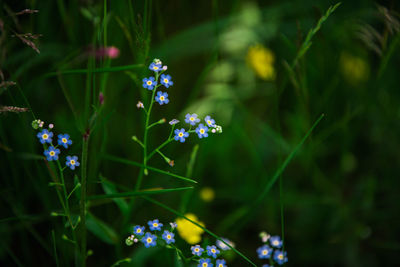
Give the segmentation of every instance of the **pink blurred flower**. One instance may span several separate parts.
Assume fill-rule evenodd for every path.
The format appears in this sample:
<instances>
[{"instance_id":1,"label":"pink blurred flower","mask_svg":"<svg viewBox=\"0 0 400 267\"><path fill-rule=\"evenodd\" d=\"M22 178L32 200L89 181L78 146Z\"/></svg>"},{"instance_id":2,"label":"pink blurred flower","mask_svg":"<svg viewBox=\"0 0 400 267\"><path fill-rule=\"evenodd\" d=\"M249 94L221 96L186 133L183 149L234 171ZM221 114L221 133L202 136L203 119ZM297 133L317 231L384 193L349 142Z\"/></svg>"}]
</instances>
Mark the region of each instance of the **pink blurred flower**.
<instances>
[{"instance_id":1,"label":"pink blurred flower","mask_svg":"<svg viewBox=\"0 0 400 267\"><path fill-rule=\"evenodd\" d=\"M109 58L114 59L118 57L119 57L120 51L117 47L113 46L109 46L111 47L104 47L98 48L95 52L96 59L97 58Z\"/></svg>"}]
</instances>

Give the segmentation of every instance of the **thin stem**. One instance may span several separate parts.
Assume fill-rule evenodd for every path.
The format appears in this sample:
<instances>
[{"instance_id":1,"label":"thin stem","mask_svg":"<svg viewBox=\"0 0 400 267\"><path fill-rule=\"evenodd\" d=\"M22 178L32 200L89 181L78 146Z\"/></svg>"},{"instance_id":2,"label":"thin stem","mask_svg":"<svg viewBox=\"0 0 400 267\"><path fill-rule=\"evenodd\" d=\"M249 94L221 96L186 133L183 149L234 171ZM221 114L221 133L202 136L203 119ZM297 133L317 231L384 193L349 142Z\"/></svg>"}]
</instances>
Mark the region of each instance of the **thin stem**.
<instances>
[{"instance_id":1,"label":"thin stem","mask_svg":"<svg viewBox=\"0 0 400 267\"><path fill-rule=\"evenodd\" d=\"M80 214L81 224L81 258L82 262L81 266L84 267L86 266L86 254L87 256L86 249L86 206L87 184L87 162L88 150L89 136L84 136L83 139L82 157L81 178L82 179L81 184L82 188L81 189Z\"/></svg>"},{"instance_id":2,"label":"thin stem","mask_svg":"<svg viewBox=\"0 0 400 267\"><path fill-rule=\"evenodd\" d=\"M153 156L154 156L155 153L159 152L160 148L161 149L174 140L173 138L170 138L168 139L158 147L155 149L148 155L147 160L148 160Z\"/></svg>"},{"instance_id":3,"label":"thin stem","mask_svg":"<svg viewBox=\"0 0 400 267\"><path fill-rule=\"evenodd\" d=\"M144 174L147 175L148 173L148 171L146 167L147 161L147 145L148 133L148 129L151 111L154 103L154 99L156 91L156 90L158 87L159 86L155 86L153 90L153 91L149 108L147 113L146 116L145 128L143 146L144 155L143 160L144 170ZM155 76L156 76L155 81L158 82L158 77L159 75L156 71ZM136 185L137 189L140 188L141 179L140 178L140 182L138 178L138 181L139 185Z\"/></svg>"}]
</instances>

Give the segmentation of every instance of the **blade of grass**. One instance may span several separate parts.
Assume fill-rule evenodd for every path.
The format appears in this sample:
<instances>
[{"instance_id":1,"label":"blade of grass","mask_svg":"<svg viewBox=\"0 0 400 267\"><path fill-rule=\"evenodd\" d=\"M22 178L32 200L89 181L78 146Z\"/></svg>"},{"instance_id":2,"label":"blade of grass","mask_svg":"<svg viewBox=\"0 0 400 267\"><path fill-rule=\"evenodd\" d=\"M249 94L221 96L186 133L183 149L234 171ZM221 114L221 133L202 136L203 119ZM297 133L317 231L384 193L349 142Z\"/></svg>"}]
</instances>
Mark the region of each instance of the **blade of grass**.
<instances>
[{"instance_id":1,"label":"blade of grass","mask_svg":"<svg viewBox=\"0 0 400 267\"><path fill-rule=\"evenodd\" d=\"M117 162L121 163L135 166L140 167L144 167L144 165L140 163L134 161L128 160L114 156L106 154L105 154L102 156L106 159ZM175 174L165 171L152 167L147 165L146 167L150 170L155 172L163 174L179 179L189 182L193 183L197 183L196 181L189 178L185 177Z\"/></svg>"},{"instance_id":2,"label":"blade of grass","mask_svg":"<svg viewBox=\"0 0 400 267\"><path fill-rule=\"evenodd\" d=\"M145 190L128 192L120 193L109 194L97 195L90 196L86 199L90 200L97 199L120 198L126 198L138 196L150 195L157 194L161 194L171 192L181 191L186 190L192 189L195 187L180 187L178 188L165 189L153 190Z\"/></svg>"},{"instance_id":3,"label":"blade of grass","mask_svg":"<svg viewBox=\"0 0 400 267\"><path fill-rule=\"evenodd\" d=\"M293 69L295 65L296 65L300 58L302 58L308 50L312 44L311 40L314 35L319 31L322 25L328 18L341 4L341 1L333 6L330 6L326 12L325 15L320 18L316 26L309 31L297 54L291 66Z\"/></svg>"},{"instance_id":4,"label":"blade of grass","mask_svg":"<svg viewBox=\"0 0 400 267\"><path fill-rule=\"evenodd\" d=\"M52 232L52 239L53 243L54 255L56 263L56 265L57 267L59 266L59 262L57 252L56 244L55 233L53 229Z\"/></svg>"},{"instance_id":5,"label":"blade of grass","mask_svg":"<svg viewBox=\"0 0 400 267\"><path fill-rule=\"evenodd\" d=\"M153 199L148 197L142 196L140 196L144 199L165 209L169 211L177 216L181 217L195 225L200 228L206 232L210 235L219 240L225 244L241 257L253 266L256 266L253 262L240 252L222 239L222 238L212 232L198 223L188 218L181 213L173 209L168 206Z\"/></svg>"}]
</instances>

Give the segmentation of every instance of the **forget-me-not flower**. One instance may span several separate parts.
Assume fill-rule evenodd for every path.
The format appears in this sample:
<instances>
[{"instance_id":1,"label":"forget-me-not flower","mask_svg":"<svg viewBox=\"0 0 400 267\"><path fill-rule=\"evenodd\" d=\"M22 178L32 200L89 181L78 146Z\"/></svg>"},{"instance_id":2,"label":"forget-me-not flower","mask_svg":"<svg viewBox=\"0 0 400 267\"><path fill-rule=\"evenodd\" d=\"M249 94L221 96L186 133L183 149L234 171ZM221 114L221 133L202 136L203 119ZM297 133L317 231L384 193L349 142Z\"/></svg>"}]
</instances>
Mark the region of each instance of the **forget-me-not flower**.
<instances>
[{"instance_id":1,"label":"forget-me-not flower","mask_svg":"<svg viewBox=\"0 0 400 267\"><path fill-rule=\"evenodd\" d=\"M153 90L154 88L157 84L157 82L154 77L150 77L148 78L144 78L143 81L143 87L148 89L149 90Z\"/></svg>"},{"instance_id":2,"label":"forget-me-not flower","mask_svg":"<svg viewBox=\"0 0 400 267\"><path fill-rule=\"evenodd\" d=\"M280 237L278 236L271 236L269 240L272 247L279 248L283 247L282 246L282 241Z\"/></svg>"},{"instance_id":3,"label":"forget-me-not flower","mask_svg":"<svg viewBox=\"0 0 400 267\"><path fill-rule=\"evenodd\" d=\"M192 254L197 256L201 256L204 250L204 249L199 246L201 245L196 245L191 247Z\"/></svg>"},{"instance_id":4,"label":"forget-me-not flower","mask_svg":"<svg viewBox=\"0 0 400 267\"><path fill-rule=\"evenodd\" d=\"M279 250L276 250L274 253L273 259L280 265L281 265L287 262L288 260L286 254L287 256L287 253L283 251Z\"/></svg>"},{"instance_id":5,"label":"forget-me-not flower","mask_svg":"<svg viewBox=\"0 0 400 267\"><path fill-rule=\"evenodd\" d=\"M145 227L143 226L137 225L135 226L134 226L133 230L134 234L141 236L145 234L144 233Z\"/></svg>"},{"instance_id":6,"label":"forget-me-not flower","mask_svg":"<svg viewBox=\"0 0 400 267\"><path fill-rule=\"evenodd\" d=\"M199 124L199 125L196 129L196 133L197 133L199 138L208 137L208 127L203 125L204 124Z\"/></svg>"},{"instance_id":7,"label":"forget-me-not flower","mask_svg":"<svg viewBox=\"0 0 400 267\"><path fill-rule=\"evenodd\" d=\"M166 242L167 244L174 243L175 243L174 234L166 230L165 230L162 236L162 237Z\"/></svg>"},{"instance_id":8,"label":"forget-me-not flower","mask_svg":"<svg viewBox=\"0 0 400 267\"><path fill-rule=\"evenodd\" d=\"M58 160L58 155L60 152L60 150L52 146L50 146L46 151L45 149L44 154L47 158L47 161Z\"/></svg>"},{"instance_id":9,"label":"forget-me-not flower","mask_svg":"<svg viewBox=\"0 0 400 267\"><path fill-rule=\"evenodd\" d=\"M270 258L270 257L272 253L272 249L267 245L264 245L262 246L257 249L258 257L261 259L265 259Z\"/></svg>"},{"instance_id":10,"label":"forget-me-not flower","mask_svg":"<svg viewBox=\"0 0 400 267\"><path fill-rule=\"evenodd\" d=\"M51 144L52 142L53 133L48 131L49 130L45 129L43 130L37 134L37 136L42 144L47 143Z\"/></svg>"},{"instance_id":11,"label":"forget-me-not flower","mask_svg":"<svg viewBox=\"0 0 400 267\"><path fill-rule=\"evenodd\" d=\"M180 141L181 143L185 142L185 137L186 139L189 135L189 133L184 130L186 129L182 128L180 129L175 129L174 133L175 133L174 139L177 141Z\"/></svg>"},{"instance_id":12,"label":"forget-me-not flower","mask_svg":"<svg viewBox=\"0 0 400 267\"><path fill-rule=\"evenodd\" d=\"M201 259L200 260L198 266L199 267L213 267L213 264L212 264L210 259L208 258L203 258Z\"/></svg>"},{"instance_id":13,"label":"forget-me-not flower","mask_svg":"<svg viewBox=\"0 0 400 267\"><path fill-rule=\"evenodd\" d=\"M158 63L152 62L149 67L149 69L155 72L159 72L159 71L163 70L162 67L161 63Z\"/></svg>"},{"instance_id":14,"label":"forget-me-not flower","mask_svg":"<svg viewBox=\"0 0 400 267\"><path fill-rule=\"evenodd\" d=\"M67 156L66 159L66 165L72 170L76 169L74 168L80 165L80 163L78 161L78 157L76 156Z\"/></svg>"},{"instance_id":15,"label":"forget-me-not flower","mask_svg":"<svg viewBox=\"0 0 400 267\"><path fill-rule=\"evenodd\" d=\"M211 246L207 246L207 255L209 256L213 256L211 257L215 258L218 256L216 255L220 253L220 251L216 248L217 247L213 245Z\"/></svg>"},{"instance_id":16,"label":"forget-me-not flower","mask_svg":"<svg viewBox=\"0 0 400 267\"><path fill-rule=\"evenodd\" d=\"M158 219L154 219L153 221L149 221L148 223L150 230L155 231L161 231L161 227L163 226L162 222L161 224Z\"/></svg>"},{"instance_id":17,"label":"forget-me-not flower","mask_svg":"<svg viewBox=\"0 0 400 267\"><path fill-rule=\"evenodd\" d=\"M171 80L171 76L169 75L162 74L160 78L160 80L161 84L163 84L166 88L170 88L168 87L173 85L173 82Z\"/></svg>"},{"instance_id":18,"label":"forget-me-not flower","mask_svg":"<svg viewBox=\"0 0 400 267\"><path fill-rule=\"evenodd\" d=\"M146 248L157 246L156 245L157 236L150 233L146 233L144 237L141 240L142 244L143 242Z\"/></svg>"},{"instance_id":19,"label":"forget-me-not flower","mask_svg":"<svg viewBox=\"0 0 400 267\"><path fill-rule=\"evenodd\" d=\"M210 127L215 127L215 120L210 117L211 116L206 116L204 120L205 120L206 124Z\"/></svg>"},{"instance_id":20,"label":"forget-me-not flower","mask_svg":"<svg viewBox=\"0 0 400 267\"><path fill-rule=\"evenodd\" d=\"M224 259L217 259L216 262L216 267L227 267L226 262Z\"/></svg>"},{"instance_id":21,"label":"forget-me-not flower","mask_svg":"<svg viewBox=\"0 0 400 267\"><path fill-rule=\"evenodd\" d=\"M68 146L72 144L72 140L71 140L69 135L67 134L59 134L58 137L58 144L64 147L64 148L68 148Z\"/></svg>"},{"instance_id":22,"label":"forget-me-not flower","mask_svg":"<svg viewBox=\"0 0 400 267\"><path fill-rule=\"evenodd\" d=\"M188 114L190 113L186 114L185 118L185 122L193 126L197 124L196 123L200 122L200 119L199 119L197 114L193 113L195 114Z\"/></svg>"},{"instance_id":23,"label":"forget-me-not flower","mask_svg":"<svg viewBox=\"0 0 400 267\"><path fill-rule=\"evenodd\" d=\"M156 97L155 95L155 99L160 105L167 104L169 103L168 94L169 93L164 92L164 93L160 91L158 91Z\"/></svg>"}]
</instances>

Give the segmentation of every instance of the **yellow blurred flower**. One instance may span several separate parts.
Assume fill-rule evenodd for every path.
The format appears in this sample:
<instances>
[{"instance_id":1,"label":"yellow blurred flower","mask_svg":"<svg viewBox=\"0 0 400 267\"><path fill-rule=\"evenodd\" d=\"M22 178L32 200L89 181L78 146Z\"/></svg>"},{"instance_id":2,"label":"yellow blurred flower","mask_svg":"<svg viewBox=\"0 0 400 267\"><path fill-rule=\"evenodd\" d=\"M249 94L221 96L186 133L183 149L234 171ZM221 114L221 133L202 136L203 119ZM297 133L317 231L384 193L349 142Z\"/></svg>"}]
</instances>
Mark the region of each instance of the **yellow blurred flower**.
<instances>
[{"instance_id":1,"label":"yellow blurred flower","mask_svg":"<svg viewBox=\"0 0 400 267\"><path fill-rule=\"evenodd\" d=\"M176 220L178 233L181 237L183 239L188 243L191 244L195 244L200 242L201 240L201 236L204 232L204 230L195 225L183 218L177 218ZM197 216L191 213L187 213L189 214L185 214L185 217L199 224L204 227L205 226L203 222L198 221L198 220Z\"/></svg>"},{"instance_id":2,"label":"yellow blurred flower","mask_svg":"<svg viewBox=\"0 0 400 267\"><path fill-rule=\"evenodd\" d=\"M270 80L270 81L274 80L276 75L274 65L275 57L273 52L269 49L265 47L260 44L256 44L258 45L251 46L248 50L246 59L247 63L255 72L259 77L265 80Z\"/></svg>"},{"instance_id":3,"label":"yellow blurred flower","mask_svg":"<svg viewBox=\"0 0 400 267\"><path fill-rule=\"evenodd\" d=\"M369 66L367 62L362 58L355 56L352 55L346 52L342 52L341 56L340 57L340 67L343 75L346 80L347 81L352 84L356 84L363 81L367 80L369 75Z\"/></svg>"},{"instance_id":4,"label":"yellow blurred flower","mask_svg":"<svg viewBox=\"0 0 400 267\"><path fill-rule=\"evenodd\" d=\"M215 197L215 192L212 188L208 187L205 187L201 189L200 193L200 197L203 201L207 202L211 202Z\"/></svg>"}]
</instances>

